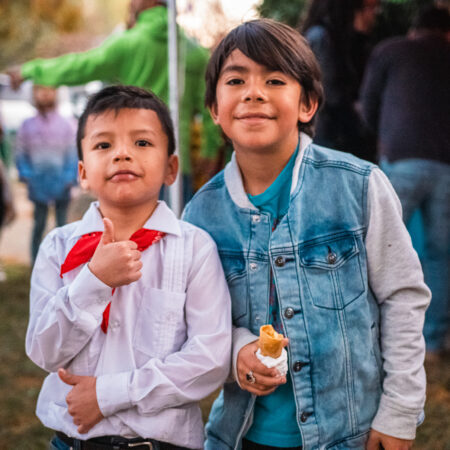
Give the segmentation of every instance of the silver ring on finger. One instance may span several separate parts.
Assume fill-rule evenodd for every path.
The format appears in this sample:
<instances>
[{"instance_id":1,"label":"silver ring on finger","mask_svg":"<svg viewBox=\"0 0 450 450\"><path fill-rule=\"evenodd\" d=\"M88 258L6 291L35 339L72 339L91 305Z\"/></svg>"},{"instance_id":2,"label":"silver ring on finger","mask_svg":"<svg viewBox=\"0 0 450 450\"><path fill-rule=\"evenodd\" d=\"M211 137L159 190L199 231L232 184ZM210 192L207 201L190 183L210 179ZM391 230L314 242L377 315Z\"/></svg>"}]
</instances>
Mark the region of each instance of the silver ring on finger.
<instances>
[{"instance_id":1,"label":"silver ring on finger","mask_svg":"<svg viewBox=\"0 0 450 450\"><path fill-rule=\"evenodd\" d=\"M251 384L255 384L256 380L256 379L254 375L252 370L250 370L246 375L246 380Z\"/></svg>"}]
</instances>

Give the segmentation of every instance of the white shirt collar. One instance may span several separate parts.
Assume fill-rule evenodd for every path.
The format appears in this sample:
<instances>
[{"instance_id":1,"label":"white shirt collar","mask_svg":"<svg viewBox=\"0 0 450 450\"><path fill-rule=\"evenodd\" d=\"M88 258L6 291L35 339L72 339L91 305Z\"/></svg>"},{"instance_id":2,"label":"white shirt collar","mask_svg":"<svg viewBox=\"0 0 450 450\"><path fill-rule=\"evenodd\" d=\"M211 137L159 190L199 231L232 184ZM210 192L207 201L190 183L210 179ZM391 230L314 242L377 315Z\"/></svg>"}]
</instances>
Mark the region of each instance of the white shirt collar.
<instances>
[{"instance_id":1,"label":"white shirt collar","mask_svg":"<svg viewBox=\"0 0 450 450\"><path fill-rule=\"evenodd\" d=\"M227 165L224 172L225 184L232 199L239 207L254 210L258 210L249 200L244 188L242 177L234 152L233 151L232 159ZM311 137L301 131L299 136L300 140L300 148L293 168L291 188L291 196L297 186L299 170L301 165L306 148L310 145L312 141Z\"/></svg>"},{"instance_id":2,"label":"white shirt collar","mask_svg":"<svg viewBox=\"0 0 450 450\"><path fill-rule=\"evenodd\" d=\"M164 201L159 201L152 215L146 222L143 227L148 229L160 231L169 234L173 234L177 236L181 236L181 230L179 222L172 210L168 207ZM89 233L94 232L103 231L104 229L102 218L99 209L99 201L91 202L91 205L84 215L81 221L80 220L69 238L77 238Z\"/></svg>"}]
</instances>

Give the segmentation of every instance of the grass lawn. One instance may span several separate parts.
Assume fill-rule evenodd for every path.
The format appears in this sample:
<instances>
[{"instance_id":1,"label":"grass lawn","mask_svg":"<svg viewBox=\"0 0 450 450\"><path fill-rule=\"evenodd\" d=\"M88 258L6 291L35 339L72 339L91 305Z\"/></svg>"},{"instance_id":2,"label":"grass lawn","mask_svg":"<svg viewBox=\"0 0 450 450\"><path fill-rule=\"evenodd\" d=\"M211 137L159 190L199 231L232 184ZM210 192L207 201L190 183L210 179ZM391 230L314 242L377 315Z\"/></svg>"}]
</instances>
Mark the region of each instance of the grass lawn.
<instances>
[{"instance_id":1,"label":"grass lawn","mask_svg":"<svg viewBox=\"0 0 450 450\"><path fill-rule=\"evenodd\" d=\"M29 269L23 266L7 266L8 281L0 284L0 445L0 450L45 450L52 432L42 426L34 414L36 400L45 372L38 368L25 356L24 341L28 317ZM426 420L419 430L414 448L419 450L450 450L450 359L427 367L428 383L428 398L426 406ZM213 396L202 401L202 410L206 418Z\"/></svg>"}]
</instances>

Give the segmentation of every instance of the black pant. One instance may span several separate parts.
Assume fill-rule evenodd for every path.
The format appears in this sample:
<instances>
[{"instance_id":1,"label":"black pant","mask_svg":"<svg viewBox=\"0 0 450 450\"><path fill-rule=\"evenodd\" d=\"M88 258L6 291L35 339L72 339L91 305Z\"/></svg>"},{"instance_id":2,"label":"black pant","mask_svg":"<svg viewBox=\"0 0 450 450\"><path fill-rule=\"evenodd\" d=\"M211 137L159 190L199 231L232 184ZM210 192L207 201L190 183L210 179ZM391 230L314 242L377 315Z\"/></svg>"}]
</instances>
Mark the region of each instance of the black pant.
<instances>
[{"instance_id":1,"label":"black pant","mask_svg":"<svg viewBox=\"0 0 450 450\"><path fill-rule=\"evenodd\" d=\"M303 446L291 447L277 447L264 445L255 443L244 439L242 444L242 450L301 450Z\"/></svg>"},{"instance_id":2,"label":"black pant","mask_svg":"<svg viewBox=\"0 0 450 450\"><path fill-rule=\"evenodd\" d=\"M189 449L164 442L158 441L151 439L144 439L140 438L132 439L126 439L119 436L107 436L89 439L90 440L80 440L71 438L63 433L57 431L50 444L50 450L67 450L70 448L74 450L113 450L125 448L136 448L136 450L146 450L150 447L144 444L142 445L138 445L138 441L148 441L152 443L152 448L155 450L189 450ZM130 446L127 445L129 442Z\"/></svg>"}]
</instances>

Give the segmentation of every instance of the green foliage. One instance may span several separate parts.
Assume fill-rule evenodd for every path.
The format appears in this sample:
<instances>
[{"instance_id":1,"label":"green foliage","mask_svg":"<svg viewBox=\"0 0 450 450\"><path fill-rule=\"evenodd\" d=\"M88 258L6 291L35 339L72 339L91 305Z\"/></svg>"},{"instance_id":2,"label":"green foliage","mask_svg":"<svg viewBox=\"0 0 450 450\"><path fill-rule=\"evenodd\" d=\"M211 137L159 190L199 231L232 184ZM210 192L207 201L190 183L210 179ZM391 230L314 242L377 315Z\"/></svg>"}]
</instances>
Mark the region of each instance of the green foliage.
<instances>
[{"instance_id":1,"label":"green foliage","mask_svg":"<svg viewBox=\"0 0 450 450\"><path fill-rule=\"evenodd\" d=\"M375 32L376 40L380 40L386 37L405 34L411 25L412 19L421 7L433 3L433 0L381 0L381 12ZM262 4L257 8L262 17L268 17L288 24L294 27L298 26L301 19L305 14L310 1L306 0L263 0Z\"/></svg>"},{"instance_id":2,"label":"green foliage","mask_svg":"<svg viewBox=\"0 0 450 450\"><path fill-rule=\"evenodd\" d=\"M35 57L50 57L73 51L82 51L94 45L93 41L108 34L115 25L126 18L126 11L129 0L89 0L89 6L85 7L88 2L83 2L79 0L0 0L0 71L14 64L19 64Z\"/></svg>"},{"instance_id":3,"label":"green foliage","mask_svg":"<svg viewBox=\"0 0 450 450\"><path fill-rule=\"evenodd\" d=\"M295 28L299 23L300 16L306 5L307 0L264 0L258 8L258 11L262 17L268 17L285 23Z\"/></svg>"},{"instance_id":4,"label":"green foliage","mask_svg":"<svg viewBox=\"0 0 450 450\"><path fill-rule=\"evenodd\" d=\"M405 35L410 28L415 15L419 12L422 7L433 3L433 0L385 0L381 2L382 7L381 10L374 33L376 41L378 41L391 36Z\"/></svg>"},{"instance_id":5,"label":"green foliage","mask_svg":"<svg viewBox=\"0 0 450 450\"><path fill-rule=\"evenodd\" d=\"M12 1L3 1L0 5L0 14L2 18L0 22L0 68L26 60L33 56L36 48L43 40L50 42L57 38L58 33L72 32L80 28L82 21L82 9L78 1L74 0L16 0Z\"/></svg>"}]
</instances>

